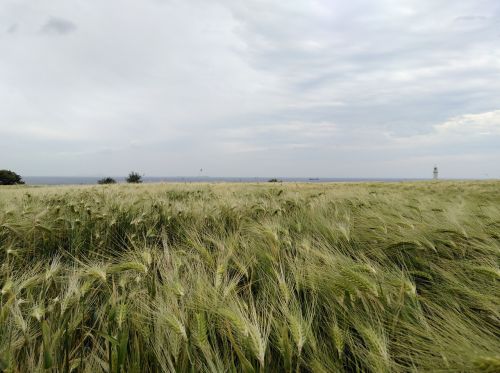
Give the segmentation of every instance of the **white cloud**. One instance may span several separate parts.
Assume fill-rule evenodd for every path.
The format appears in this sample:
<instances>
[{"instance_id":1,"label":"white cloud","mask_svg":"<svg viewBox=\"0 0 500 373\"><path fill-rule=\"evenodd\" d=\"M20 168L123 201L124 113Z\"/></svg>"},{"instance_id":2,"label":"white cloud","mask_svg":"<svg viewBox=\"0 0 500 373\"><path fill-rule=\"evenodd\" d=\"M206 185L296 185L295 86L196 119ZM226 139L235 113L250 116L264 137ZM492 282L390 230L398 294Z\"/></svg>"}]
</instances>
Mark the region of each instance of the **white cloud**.
<instances>
[{"instance_id":1,"label":"white cloud","mask_svg":"<svg viewBox=\"0 0 500 373\"><path fill-rule=\"evenodd\" d=\"M473 114L467 114L451 118L442 123L434 125L430 132L424 134L409 136L401 136L391 133L386 133L387 142L383 143L382 146L409 147L432 147L446 149L447 146L454 145L460 145L461 152L467 152L471 145L476 145L487 139L489 143L495 141L500 151L500 109L495 111Z\"/></svg>"},{"instance_id":2,"label":"white cloud","mask_svg":"<svg viewBox=\"0 0 500 373\"><path fill-rule=\"evenodd\" d=\"M500 110L499 110L476 114L469 114L460 116L453 118L446 122L435 127L436 133L442 136L457 136L464 137L490 135L500 135Z\"/></svg>"}]
</instances>

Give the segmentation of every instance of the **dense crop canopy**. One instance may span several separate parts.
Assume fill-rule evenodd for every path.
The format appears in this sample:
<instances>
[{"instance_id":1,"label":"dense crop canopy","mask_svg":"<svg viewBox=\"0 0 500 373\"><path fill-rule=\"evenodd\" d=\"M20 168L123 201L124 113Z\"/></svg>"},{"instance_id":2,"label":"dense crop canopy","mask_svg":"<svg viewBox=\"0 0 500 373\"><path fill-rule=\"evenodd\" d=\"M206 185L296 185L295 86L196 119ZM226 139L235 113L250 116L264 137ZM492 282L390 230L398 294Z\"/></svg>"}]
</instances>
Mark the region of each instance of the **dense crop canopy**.
<instances>
[{"instance_id":1,"label":"dense crop canopy","mask_svg":"<svg viewBox=\"0 0 500 373\"><path fill-rule=\"evenodd\" d=\"M393 372L424 371L500 371L500 184L495 182L441 182L388 184L224 184L116 185L103 187L15 188L0 190L0 371L41 371L41 369L122 372L157 371L285 371L324 372L347 371Z\"/></svg>"}]
</instances>

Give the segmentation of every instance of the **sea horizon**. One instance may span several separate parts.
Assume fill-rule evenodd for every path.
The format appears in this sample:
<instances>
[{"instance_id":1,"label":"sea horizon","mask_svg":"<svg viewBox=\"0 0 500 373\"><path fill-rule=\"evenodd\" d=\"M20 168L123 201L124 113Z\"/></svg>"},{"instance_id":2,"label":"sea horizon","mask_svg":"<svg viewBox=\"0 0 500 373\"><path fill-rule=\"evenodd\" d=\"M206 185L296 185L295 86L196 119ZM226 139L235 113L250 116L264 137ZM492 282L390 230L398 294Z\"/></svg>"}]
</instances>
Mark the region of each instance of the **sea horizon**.
<instances>
[{"instance_id":1,"label":"sea horizon","mask_svg":"<svg viewBox=\"0 0 500 373\"><path fill-rule=\"evenodd\" d=\"M432 180L429 178L410 178L358 177L354 178L344 177L265 177L258 176L254 177L236 177L214 176L142 176L143 183L194 183L198 182L200 183L207 182L218 183L229 182L238 183L267 182L272 179L276 179L283 182L325 183L330 182L406 182ZM96 184L104 176L26 176L22 178L28 185L89 185ZM113 177L117 183L126 183L126 177L121 176L119 177Z\"/></svg>"}]
</instances>

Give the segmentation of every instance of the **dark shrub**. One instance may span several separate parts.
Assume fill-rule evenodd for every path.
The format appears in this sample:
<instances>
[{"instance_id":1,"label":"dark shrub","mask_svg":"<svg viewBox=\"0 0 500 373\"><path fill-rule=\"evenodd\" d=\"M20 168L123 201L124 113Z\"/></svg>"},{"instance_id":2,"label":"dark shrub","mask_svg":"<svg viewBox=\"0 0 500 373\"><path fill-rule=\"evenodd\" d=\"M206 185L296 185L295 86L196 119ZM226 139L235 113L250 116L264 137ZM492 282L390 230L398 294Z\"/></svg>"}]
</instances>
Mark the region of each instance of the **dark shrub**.
<instances>
[{"instance_id":1,"label":"dark shrub","mask_svg":"<svg viewBox=\"0 0 500 373\"><path fill-rule=\"evenodd\" d=\"M21 176L12 171L8 170L0 170L0 185L15 185L24 184L24 181L22 180Z\"/></svg>"},{"instance_id":2,"label":"dark shrub","mask_svg":"<svg viewBox=\"0 0 500 373\"><path fill-rule=\"evenodd\" d=\"M128 184L129 183L142 183L142 176L136 172L134 172L132 171L128 176L126 180Z\"/></svg>"},{"instance_id":3,"label":"dark shrub","mask_svg":"<svg viewBox=\"0 0 500 373\"><path fill-rule=\"evenodd\" d=\"M105 177L107 178L103 178L99 180L98 179L98 184L104 185L102 184L115 184L116 182L116 180L110 177Z\"/></svg>"}]
</instances>

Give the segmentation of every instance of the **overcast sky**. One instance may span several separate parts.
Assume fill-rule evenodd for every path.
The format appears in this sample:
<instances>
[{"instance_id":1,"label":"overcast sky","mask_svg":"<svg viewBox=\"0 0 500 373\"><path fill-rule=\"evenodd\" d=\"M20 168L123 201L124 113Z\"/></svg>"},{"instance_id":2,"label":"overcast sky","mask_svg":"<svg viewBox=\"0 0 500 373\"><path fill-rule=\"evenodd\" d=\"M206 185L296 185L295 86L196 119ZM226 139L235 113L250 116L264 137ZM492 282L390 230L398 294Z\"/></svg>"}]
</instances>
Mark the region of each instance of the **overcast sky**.
<instances>
[{"instance_id":1,"label":"overcast sky","mask_svg":"<svg viewBox=\"0 0 500 373\"><path fill-rule=\"evenodd\" d=\"M201 167L208 176L388 177L430 177L435 163L443 177L500 178L500 0L166 0L0 0L0 168L12 169L23 175L122 175L133 169L150 176L198 175Z\"/></svg>"}]
</instances>

